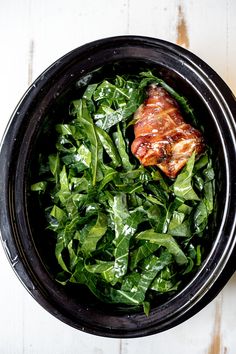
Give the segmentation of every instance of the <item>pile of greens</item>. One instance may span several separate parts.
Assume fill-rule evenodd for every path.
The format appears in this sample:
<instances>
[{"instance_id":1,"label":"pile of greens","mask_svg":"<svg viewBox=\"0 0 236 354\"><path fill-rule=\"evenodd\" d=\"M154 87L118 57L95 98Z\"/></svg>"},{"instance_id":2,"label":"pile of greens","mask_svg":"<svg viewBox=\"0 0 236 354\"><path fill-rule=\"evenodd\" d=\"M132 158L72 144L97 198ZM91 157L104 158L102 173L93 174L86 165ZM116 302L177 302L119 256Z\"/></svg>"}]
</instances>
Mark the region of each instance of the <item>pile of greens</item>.
<instances>
[{"instance_id":1,"label":"pile of greens","mask_svg":"<svg viewBox=\"0 0 236 354\"><path fill-rule=\"evenodd\" d=\"M57 280L63 284L70 282L86 285L92 293L103 302L138 306L143 305L145 313L149 313L150 303L157 295L177 290L201 265L209 216L213 210L214 200L214 173L209 147L197 162L193 153L187 164L175 180L168 179L155 167L144 168L131 153L133 114L145 98L147 85L153 82L162 86L178 101L185 118L193 124L196 122L193 111L185 99L164 82L149 71L134 76L118 75L111 79L87 85L81 98L68 103L69 118L65 116L65 122L54 126L57 133L54 154L39 156L38 182L31 185L31 191L37 191L44 207L49 229L53 230L52 237L56 237L55 255L61 270L57 275Z\"/></svg>"}]
</instances>

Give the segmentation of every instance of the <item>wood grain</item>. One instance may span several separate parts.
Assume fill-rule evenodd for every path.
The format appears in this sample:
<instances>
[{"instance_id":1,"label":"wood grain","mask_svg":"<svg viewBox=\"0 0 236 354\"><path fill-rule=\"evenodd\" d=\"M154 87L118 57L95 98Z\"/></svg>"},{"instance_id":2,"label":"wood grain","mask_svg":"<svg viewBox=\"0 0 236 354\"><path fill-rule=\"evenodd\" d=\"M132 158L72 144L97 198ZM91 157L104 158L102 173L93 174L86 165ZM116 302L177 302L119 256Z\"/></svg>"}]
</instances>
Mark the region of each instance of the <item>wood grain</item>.
<instances>
[{"instance_id":1,"label":"wood grain","mask_svg":"<svg viewBox=\"0 0 236 354\"><path fill-rule=\"evenodd\" d=\"M178 7L178 13L177 32L177 37L176 42L177 44L186 48L189 48L189 40L188 29L185 16L184 10L182 5L181 3Z\"/></svg>"},{"instance_id":2,"label":"wood grain","mask_svg":"<svg viewBox=\"0 0 236 354\"><path fill-rule=\"evenodd\" d=\"M211 337L211 340L210 345L208 350L208 354L221 354L222 352L222 335L221 331L222 311L222 296L220 295L216 301L215 304L215 312L213 330Z\"/></svg>"},{"instance_id":3,"label":"wood grain","mask_svg":"<svg viewBox=\"0 0 236 354\"><path fill-rule=\"evenodd\" d=\"M34 52L34 48L35 46L34 41L32 38L29 43L29 51L28 68L28 84L29 86L32 82L33 74L33 68Z\"/></svg>"}]
</instances>

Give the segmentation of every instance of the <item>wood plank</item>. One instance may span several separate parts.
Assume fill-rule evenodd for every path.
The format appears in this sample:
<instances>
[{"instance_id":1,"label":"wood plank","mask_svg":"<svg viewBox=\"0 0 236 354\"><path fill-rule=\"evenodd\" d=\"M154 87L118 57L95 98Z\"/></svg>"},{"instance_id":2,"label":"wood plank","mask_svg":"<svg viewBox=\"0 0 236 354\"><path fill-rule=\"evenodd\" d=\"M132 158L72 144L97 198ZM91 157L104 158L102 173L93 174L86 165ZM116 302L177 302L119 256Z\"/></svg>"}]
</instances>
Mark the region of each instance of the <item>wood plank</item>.
<instances>
[{"instance_id":1,"label":"wood plank","mask_svg":"<svg viewBox=\"0 0 236 354\"><path fill-rule=\"evenodd\" d=\"M170 41L175 42L176 36L176 32L178 9L178 0L150 0L145 2L141 1L134 0L130 0L129 11L129 34L143 35L163 39Z\"/></svg>"},{"instance_id":2,"label":"wood plank","mask_svg":"<svg viewBox=\"0 0 236 354\"><path fill-rule=\"evenodd\" d=\"M42 0L31 3L29 26L31 39L35 41L34 60L34 77L36 77L53 62L71 50L85 43L102 38L124 34L127 28L128 19L127 4L127 0L122 0L118 1L114 0L101 0L99 1L87 0L82 3L75 0L71 0L66 7L64 0L58 0L55 6L55 1L50 1Z\"/></svg>"},{"instance_id":3,"label":"wood plank","mask_svg":"<svg viewBox=\"0 0 236 354\"><path fill-rule=\"evenodd\" d=\"M226 80L227 64L227 2L224 0L220 0L216 2L213 0L206 0L208 1L201 0L197 1L192 0L183 2L185 14L187 20L188 32L190 40L189 49L205 61L218 73Z\"/></svg>"},{"instance_id":4,"label":"wood plank","mask_svg":"<svg viewBox=\"0 0 236 354\"><path fill-rule=\"evenodd\" d=\"M235 96L236 94L236 67L235 62L236 64L236 21L235 17L236 13L236 4L235 0L228 0L227 3L227 40L227 63L226 80L229 86L232 90L234 94Z\"/></svg>"},{"instance_id":5,"label":"wood plank","mask_svg":"<svg viewBox=\"0 0 236 354\"><path fill-rule=\"evenodd\" d=\"M95 336L77 330L61 322L43 309L27 294L24 298L24 347L23 354L46 354L51 353L68 354L72 353L95 354L111 354L111 349L113 354L120 354L120 342L117 340Z\"/></svg>"},{"instance_id":6,"label":"wood plank","mask_svg":"<svg viewBox=\"0 0 236 354\"><path fill-rule=\"evenodd\" d=\"M6 256L3 251L3 250L0 244L0 275L1 283L0 306L1 310L0 321L0 353L7 354L16 354L21 353L21 349L24 345L24 310L23 303L26 290L25 290L16 277L7 261Z\"/></svg>"},{"instance_id":7,"label":"wood plank","mask_svg":"<svg viewBox=\"0 0 236 354\"><path fill-rule=\"evenodd\" d=\"M114 35L127 34L147 35L178 43L188 48L203 59L216 70L236 93L236 43L236 2L232 0L155 0L142 1L138 0L112 0L88 1L70 0L65 4L64 0L39 1L27 0L8 0L1 3L0 22L0 38L1 48L0 65L2 69L0 91L1 103L0 136L16 104L31 82L54 61L70 50L89 41ZM235 323L236 309L234 305L236 278L235 275L217 299L190 320L171 330L154 336L132 340L124 340L106 339L89 335L66 326L50 315L35 302L19 283L7 262L2 250L0 248L0 278L2 282L0 298L1 309L0 324L0 352L5 354L34 353L47 354L51 352L63 353L108 354L171 353L192 354L215 353L234 353L236 349L235 339L236 335ZM220 319L220 326L216 326L216 318ZM220 309L221 316L216 316Z\"/></svg>"}]
</instances>

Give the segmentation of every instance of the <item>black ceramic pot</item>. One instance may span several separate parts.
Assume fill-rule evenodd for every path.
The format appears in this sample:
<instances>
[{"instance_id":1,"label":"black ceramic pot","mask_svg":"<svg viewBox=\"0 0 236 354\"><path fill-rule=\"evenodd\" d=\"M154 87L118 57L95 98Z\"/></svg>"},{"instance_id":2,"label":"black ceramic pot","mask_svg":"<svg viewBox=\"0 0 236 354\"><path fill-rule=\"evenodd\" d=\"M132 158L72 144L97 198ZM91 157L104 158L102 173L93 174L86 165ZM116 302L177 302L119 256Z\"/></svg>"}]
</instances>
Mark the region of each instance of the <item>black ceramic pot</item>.
<instances>
[{"instance_id":1,"label":"black ceramic pot","mask_svg":"<svg viewBox=\"0 0 236 354\"><path fill-rule=\"evenodd\" d=\"M2 142L0 156L0 217L2 242L8 258L15 272L32 296L47 310L59 319L76 328L94 334L109 337L135 337L148 335L166 330L184 321L200 310L214 298L226 283L236 268L234 259L236 255L235 241L236 213L236 184L235 180L236 152L236 128L235 124L236 110L235 99L229 89L219 76L204 62L188 51L173 44L161 40L143 37L125 36L104 39L90 43L74 50L62 57L46 70L32 85L23 97L12 116ZM120 72L140 70L147 67L157 68L160 74L180 92L187 97L195 109L204 128L206 140L213 148L214 163L216 171L216 188L217 198L215 211L210 229L210 240L208 254L201 268L189 284L176 295L153 307L149 316L145 316L142 312L135 312L99 304L86 293L73 289L68 289L55 282L50 270L53 263L50 259L50 255L43 243L44 224L36 205L32 204L29 194L29 183L31 166L37 149L48 141L46 127L50 127L47 116L56 106L57 100L72 97L78 80L89 80L99 75L109 76L114 69ZM97 68L102 68L98 73Z\"/></svg>"}]
</instances>

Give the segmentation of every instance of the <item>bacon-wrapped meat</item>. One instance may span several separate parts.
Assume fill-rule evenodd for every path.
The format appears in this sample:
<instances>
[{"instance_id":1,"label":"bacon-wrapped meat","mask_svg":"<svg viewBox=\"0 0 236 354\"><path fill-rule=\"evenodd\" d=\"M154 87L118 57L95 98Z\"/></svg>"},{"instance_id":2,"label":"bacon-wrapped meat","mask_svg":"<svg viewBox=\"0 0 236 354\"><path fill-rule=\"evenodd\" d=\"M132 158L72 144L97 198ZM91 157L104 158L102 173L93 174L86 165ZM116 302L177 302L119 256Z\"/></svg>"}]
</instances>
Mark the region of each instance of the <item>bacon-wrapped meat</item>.
<instances>
[{"instance_id":1,"label":"bacon-wrapped meat","mask_svg":"<svg viewBox=\"0 0 236 354\"><path fill-rule=\"evenodd\" d=\"M204 149L204 145L203 138L200 132L189 124L185 123L179 109L177 102L170 96L166 90L161 87L155 85L151 85L148 90L148 97L142 105L137 110L134 117L136 121L134 128L135 138L131 147L132 152L140 161L142 165L147 166L157 165L168 177L175 178L194 151L198 154L202 153Z\"/></svg>"}]
</instances>

